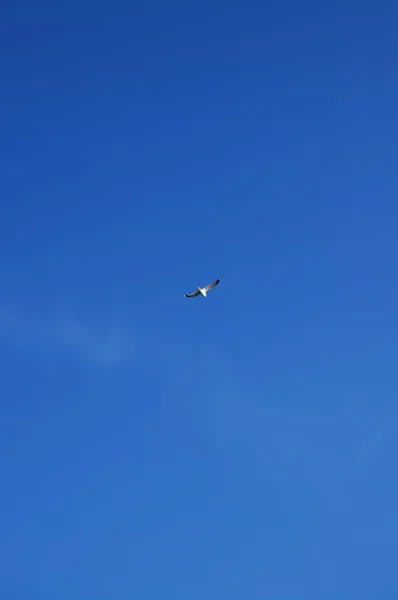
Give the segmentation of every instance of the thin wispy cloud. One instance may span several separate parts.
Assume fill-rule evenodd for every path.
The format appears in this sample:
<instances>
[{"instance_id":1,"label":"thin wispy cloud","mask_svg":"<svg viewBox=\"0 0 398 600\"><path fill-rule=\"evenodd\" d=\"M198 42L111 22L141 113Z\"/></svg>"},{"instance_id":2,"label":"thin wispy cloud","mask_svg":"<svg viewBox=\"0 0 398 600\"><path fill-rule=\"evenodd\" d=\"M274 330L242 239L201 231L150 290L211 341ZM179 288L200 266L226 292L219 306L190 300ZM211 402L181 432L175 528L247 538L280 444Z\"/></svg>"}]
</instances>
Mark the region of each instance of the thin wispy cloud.
<instances>
[{"instance_id":1,"label":"thin wispy cloud","mask_svg":"<svg viewBox=\"0 0 398 600\"><path fill-rule=\"evenodd\" d=\"M358 452L356 463L359 465L365 465L375 458L382 448L384 440L387 434L387 428L385 424L381 425L366 438L360 446Z\"/></svg>"},{"instance_id":2,"label":"thin wispy cloud","mask_svg":"<svg viewBox=\"0 0 398 600\"><path fill-rule=\"evenodd\" d=\"M282 390L265 385L261 388L244 383L219 355L207 347L203 352L197 347L188 347L182 343L168 341L164 348L159 342L151 344L151 352L155 346L160 362L165 366L165 384L169 390L168 396L174 399L169 409L185 414L186 423L191 419L196 429L201 429L217 446L237 455L243 455L253 458L263 471L276 468L287 477L298 478L311 489L326 497L336 493L350 476L352 468L349 463L353 447L359 440L345 436L344 415L331 422L318 414L312 416L308 411L296 409L291 413L287 412ZM380 440L377 436L365 452L375 452ZM297 404L301 403L302 393L299 389L297 393Z\"/></svg>"},{"instance_id":3,"label":"thin wispy cloud","mask_svg":"<svg viewBox=\"0 0 398 600\"><path fill-rule=\"evenodd\" d=\"M54 320L50 322L35 322L23 319L7 312L0 310L0 340L13 346L28 347L35 347L41 351L50 351L67 352L84 362L108 365L119 363L129 357L134 350L134 343L131 335L124 330L112 327L104 328L100 331L90 328L83 323L71 317Z\"/></svg>"},{"instance_id":4,"label":"thin wispy cloud","mask_svg":"<svg viewBox=\"0 0 398 600\"><path fill-rule=\"evenodd\" d=\"M279 463L280 468L293 469L302 458L304 452L299 434L295 430L294 423L278 411L267 406L266 394L259 390L249 388L240 381L238 376L227 367L223 360L208 348L203 352L197 348L187 350L183 343L171 343L169 339L165 346L158 342L151 345L151 350L156 347L158 357L165 367L166 377L165 384L172 390L173 404L171 408L180 412L191 411L194 416L195 427L205 430L219 447L238 450L251 453L261 462Z\"/></svg>"}]
</instances>

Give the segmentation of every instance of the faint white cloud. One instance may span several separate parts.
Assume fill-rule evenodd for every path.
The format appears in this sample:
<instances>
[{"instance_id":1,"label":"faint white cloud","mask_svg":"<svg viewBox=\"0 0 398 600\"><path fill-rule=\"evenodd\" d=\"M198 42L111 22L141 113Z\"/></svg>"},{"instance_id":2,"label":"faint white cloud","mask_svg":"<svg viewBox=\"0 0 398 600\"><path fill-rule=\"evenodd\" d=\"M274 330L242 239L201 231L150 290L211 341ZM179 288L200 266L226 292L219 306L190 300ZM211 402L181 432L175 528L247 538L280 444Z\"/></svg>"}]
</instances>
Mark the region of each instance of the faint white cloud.
<instances>
[{"instance_id":1,"label":"faint white cloud","mask_svg":"<svg viewBox=\"0 0 398 600\"><path fill-rule=\"evenodd\" d=\"M357 459L357 463L362 465L367 463L375 457L380 450L383 443L383 439L385 432L381 427L371 434L365 440L359 448L358 453Z\"/></svg>"},{"instance_id":2,"label":"faint white cloud","mask_svg":"<svg viewBox=\"0 0 398 600\"><path fill-rule=\"evenodd\" d=\"M350 455L350 438L343 443L342 438L345 431L343 414L331 422L326 411L324 416L318 409L313 415L308 408L299 409L303 391L287 385L289 397L286 401L283 386L267 385L266 381L259 387L239 378L239 369L231 369L219 353L212 350L211 345L186 344L167 341L167 345L156 342L151 343L152 361L156 350L157 356L164 365L164 374L158 374L169 390L167 397L172 399L169 409L184 415L184 423L205 433L207 438L231 455L251 457L264 468L274 469L307 485L311 490L328 498L335 497L338 489L344 489L345 482L351 472L346 460ZM380 439L375 438L365 452L375 451ZM286 378L293 377L286 371Z\"/></svg>"},{"instance_id":3,"label":"faint white cloud","mask_svg":"<svg viewBox=\"0 0 398 600\"><path fill-rule=\"evenodd\" d=\"M134 347L132 336L126 331L115 327L99 331L90 328L73 318L62 318L50 323L36 322L22 319L4 311L0 310L0 339L12 345L27 347L34 346L41 351L46 350L55 350L67 352L86 362L107 365L115 364L127 358L132 354Z\"/></svg>"},{"instance_id":4,"label":"faint white cloud","mask_svg":"<svg viewBox=\"0 0 398 600\"><path fill-rule=\"evenodd\" d=\"M203 429L220 448L251 453L262 462L278 463L281 468L294 469L305 457L301 436L294 423L276 408L271 408L267 399L267 391L254 389L240 381L238 375L226 366L223 360L207 346L205 350L197 346L190 347L168 341L164 346L158 342L151 344L151 354L156 347L157 356L165 366L165 383L172 391L173 404L170 409L186 415L186 421L192 418L196 429Z\"/></svg>"}]
</instances>

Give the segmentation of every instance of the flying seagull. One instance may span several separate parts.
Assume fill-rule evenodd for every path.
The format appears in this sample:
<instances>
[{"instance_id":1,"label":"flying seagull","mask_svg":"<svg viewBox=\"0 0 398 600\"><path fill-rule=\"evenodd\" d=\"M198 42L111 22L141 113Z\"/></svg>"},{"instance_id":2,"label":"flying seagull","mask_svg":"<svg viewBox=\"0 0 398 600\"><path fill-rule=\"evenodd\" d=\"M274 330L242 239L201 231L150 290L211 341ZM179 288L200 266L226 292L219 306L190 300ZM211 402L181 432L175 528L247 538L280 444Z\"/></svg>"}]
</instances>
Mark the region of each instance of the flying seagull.
<instances>
[{"instance_id":1,"label":"flying seagull","mask_svg":"<svg viewBox=\"0 0 398 600\"><path fill-rule=\"evenodd\" d=\"M217 279L215 282L203 288L198 287L195 292L194 292L190 294L185 294L183 295L187 298L197 297L195 296L202 295L203 297L207 297L207 293L208 291L213 289L214 288L219 284L220 280L221 279Z\"/></svg>"}]
</instances>

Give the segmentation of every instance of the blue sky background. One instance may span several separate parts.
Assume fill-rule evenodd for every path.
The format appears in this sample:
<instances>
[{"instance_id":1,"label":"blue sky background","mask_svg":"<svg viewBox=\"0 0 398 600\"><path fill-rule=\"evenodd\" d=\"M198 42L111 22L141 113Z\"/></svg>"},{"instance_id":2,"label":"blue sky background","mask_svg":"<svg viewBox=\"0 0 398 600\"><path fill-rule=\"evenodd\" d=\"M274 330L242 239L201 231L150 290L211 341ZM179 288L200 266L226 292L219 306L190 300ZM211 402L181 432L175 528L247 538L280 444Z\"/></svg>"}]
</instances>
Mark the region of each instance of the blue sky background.
<instances>
[{"instance_id":1,"label":"blue sky background","mask_svg":"<svg viewBox=\"0 0 398 600\"><path fill-rule=\"evenodd\" d=\"M3 5L0 23L0 253L1 298L0 303L0 596L5 599L75 600L188 599L264 600L397 599L398 595L397 285L398 231L398 4L391 2L151 2L40 2ZM182 295L219 277L223 282L207 299L186 300Z\"/></svg>"}]
</instances>

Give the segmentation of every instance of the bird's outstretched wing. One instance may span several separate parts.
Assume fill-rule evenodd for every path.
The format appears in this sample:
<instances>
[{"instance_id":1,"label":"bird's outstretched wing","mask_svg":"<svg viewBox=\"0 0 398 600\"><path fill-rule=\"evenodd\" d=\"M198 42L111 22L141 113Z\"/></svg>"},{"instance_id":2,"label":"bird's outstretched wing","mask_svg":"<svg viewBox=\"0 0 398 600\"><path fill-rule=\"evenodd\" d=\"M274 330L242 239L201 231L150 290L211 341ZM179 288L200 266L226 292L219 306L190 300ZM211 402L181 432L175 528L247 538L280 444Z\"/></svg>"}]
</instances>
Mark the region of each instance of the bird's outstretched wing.
<instances>
[{"instance_id":1,"label":"bird's outstretched wing","mask_svg":"<svg viewBox=\"0 0 398 600\"><path fill-rule=\"evenodd\" d=\"M219 284L220 280L221 279L217 279L215 282L209 285L202 289L207 293L210 289L211 290Z\"/></svg>"},{"instance_id":2,"label":"bird's outstretched wing","mask_svg":"<svg viewBox=\"0 0 398 600\"><path fill-rule=\"evenodd\" d=\"M183 295L187 298L192 298L197 296L201 294L200 293L199 291L196 291L191 294L185 294Z\"/></svg>"}]
</instances>

